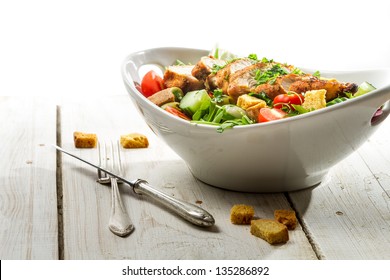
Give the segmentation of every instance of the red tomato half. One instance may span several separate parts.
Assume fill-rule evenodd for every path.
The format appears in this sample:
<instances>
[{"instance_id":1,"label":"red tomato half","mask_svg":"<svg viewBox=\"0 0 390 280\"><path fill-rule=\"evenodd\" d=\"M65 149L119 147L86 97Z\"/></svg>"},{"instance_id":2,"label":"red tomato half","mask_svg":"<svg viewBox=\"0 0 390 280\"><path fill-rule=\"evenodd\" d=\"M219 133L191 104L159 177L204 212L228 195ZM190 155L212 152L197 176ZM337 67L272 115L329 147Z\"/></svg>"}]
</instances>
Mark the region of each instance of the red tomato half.
<instances>
[{"instance_id":1,"label":"red tomato half","mask_svg":"<svg viewBox=\"0 0 390 280\"><path fill-rule=\"evenodd\" d=\"M148 97L159 91L163 90L164 88L163 80L154 70L150 70L150 71L146 73L142 80L141 85L142 94L146 97Z\"/></svg>"},{"instance_id":2,"label":"red tomato half","mask_svg":"<svg viewBox=\"0 0 390 280\"><path fill-rule=\"evenodd\" d=\"M182 112L179 110L173 107L169 106L168 106L164 109L168 112L180 118L187 120L191 120L191 118L190 118Z\"/></svg>"},{"instance_id":3,"label":"red tomato half","mask_svg":"<svg viewBox=\"0 0 390 280\"><path fill-rule=\"evenodd\" d=\"M273 107L279 109L283 107L283 106L287 106L293 104L297 105L301 105L303 103L304 99L303 95L302 94L294 93L288 93L286 94L280 94L275 97L273 101Z\"/></svg>"},{"instance_id":4,"label":"red tomato half","mask_svg":"<svg viewBox=\"0 0 390 280\"><path fill-rule=\"evenodd\" d=\"M280 109L274 108L261 108L258 117L258 122L265 122L282 119L283 118L288 114Z\"/></svg>"}]
</instances>

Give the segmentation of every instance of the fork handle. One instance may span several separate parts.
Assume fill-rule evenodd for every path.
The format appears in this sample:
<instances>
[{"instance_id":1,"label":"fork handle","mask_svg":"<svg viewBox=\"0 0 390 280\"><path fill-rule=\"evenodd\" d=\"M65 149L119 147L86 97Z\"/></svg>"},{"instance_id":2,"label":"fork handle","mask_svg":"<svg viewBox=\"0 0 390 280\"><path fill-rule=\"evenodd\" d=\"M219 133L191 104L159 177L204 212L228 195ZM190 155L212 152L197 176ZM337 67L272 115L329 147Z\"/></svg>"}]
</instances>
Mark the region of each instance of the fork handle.
<instances>
[{"instance_id":1,"label":"fork handle","mask_svg":"<svg viewBox=\"0 0 390 280\"><path fill-rule=\"evenodd\" d=\"M121 199L118 186L118 182L116 178L111 177L111 183L112 203L111 212L109 222L109 227L112 232L117 235L123 237L129 235L133 231L134 227L125 209Z\"/></svg>"},{"instance_id":2,"label":"fork handle","mask_svg":"<svg viewBox=\"0 0 390 280\"><path fill-rule=\"evenodd\" d=\"M214 225L215 221L212 215L200 207L192 204L172 197L152 187L146 180L139 179L131 184L135 193L147 195L152 198L159 202L183 218L192 223L198 226L207 227Z\"/></svg>"}]
</instances>

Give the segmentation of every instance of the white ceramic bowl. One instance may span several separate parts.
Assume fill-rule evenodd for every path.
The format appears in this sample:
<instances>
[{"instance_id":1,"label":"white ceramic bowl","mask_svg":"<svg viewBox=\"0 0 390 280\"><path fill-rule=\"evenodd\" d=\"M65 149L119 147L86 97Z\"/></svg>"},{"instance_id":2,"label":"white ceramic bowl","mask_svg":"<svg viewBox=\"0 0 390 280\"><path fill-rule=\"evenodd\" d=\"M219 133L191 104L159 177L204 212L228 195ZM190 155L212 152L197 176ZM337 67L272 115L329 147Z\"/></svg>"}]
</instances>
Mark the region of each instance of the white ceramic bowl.
<instances>
[{"instance_id":1,"label":"white ceramic bowl","mask_svg":"<svg viewBox=\"0 0 390 280\"><path fill-rule=\"evenodd\" d=\"M377 90L355 99L316 111L294 117L276 121L245 126L237 126L218 134L215 126L194 124L176 117L156 106L144 97L135 87L135 83L140 83L142 68L152 64L163 69L166 65L171 65L178 59L186 63L196 63L201 56L209 54L204 50L177 48L156 48L130 54L125 60L122 67L122 74L125 86L131 98L153 131L171 147L184 160L195 177L207 184L236 191L255 192L271 192L292 191L307 188L319 184L330 168L360 147L376 130L390 112L390 69L373 70L350 72L320 72L323 77L334 77L342 81L360 83L367 81L376 86ZM376 110L384 103L383 114L373 119Z\"/></svg>"}]
</instances>

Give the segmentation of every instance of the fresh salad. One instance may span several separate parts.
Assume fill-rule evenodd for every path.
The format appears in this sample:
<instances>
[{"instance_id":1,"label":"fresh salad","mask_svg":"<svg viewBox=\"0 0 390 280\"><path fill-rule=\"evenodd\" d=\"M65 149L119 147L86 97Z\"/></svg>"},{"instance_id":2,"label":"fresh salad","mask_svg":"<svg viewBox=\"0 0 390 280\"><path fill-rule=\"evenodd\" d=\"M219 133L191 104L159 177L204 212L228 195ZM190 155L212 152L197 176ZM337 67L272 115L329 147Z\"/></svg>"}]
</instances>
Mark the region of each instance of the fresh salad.
<instances>
[{"instance_id":1,"label":"fresh salad","mask_svg":"<svg viewBox=\"0 0 390 280\"><path fill-rule=\"evenodd\" d=\"M255 54L251 54L246 57L239 57L217 49L207 56L201 57L195 65L188 64L178 61L173 65L167 66L162 77L152 70L146 73L141 82L137 87L142 94L157 106L178 117L188 121L204 124L216 125L218 133L237 125L246 125L283 119L321 109L362 95L376 89L371 83L365 82L359 85L349 82L344 82L331 78L322 77L320 72L306 73L292 65L276 62L272 59L260 58Z\"/></svg>"}]
</instances>

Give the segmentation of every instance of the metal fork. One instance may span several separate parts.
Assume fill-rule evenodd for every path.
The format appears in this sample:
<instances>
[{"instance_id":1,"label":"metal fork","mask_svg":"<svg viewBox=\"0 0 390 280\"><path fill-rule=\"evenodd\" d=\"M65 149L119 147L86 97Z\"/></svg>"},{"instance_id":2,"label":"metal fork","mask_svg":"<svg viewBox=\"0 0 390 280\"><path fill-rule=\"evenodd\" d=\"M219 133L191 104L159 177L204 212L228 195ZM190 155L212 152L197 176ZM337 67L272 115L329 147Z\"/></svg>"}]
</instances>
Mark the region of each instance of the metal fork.
<instances>
[{"instance_id":1,"label":"metal fork","mask_svg":"<svg viewBox=\"0 0 390 280\"><path fill-rule=\"evenodd\" d=\"M122 237L129 235L134 229L134 227L130 219L122 202L118 185L121 181L99 170L98 171L98 182L102 184L111 184L111 193L112 199L111 212L109 220L109 229L115 234ZM118 140L115 145L111 140L110 147L105 143L101 144L100 142L98 143L99 157L99 165L104 168L111 172L123 175L122 170L120 154L120 150ZM108 152L109 150L109 157L107 156Z\"/></svg>"}]
</instances>

